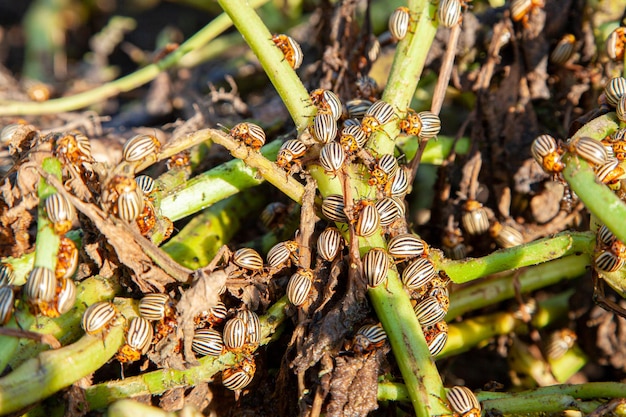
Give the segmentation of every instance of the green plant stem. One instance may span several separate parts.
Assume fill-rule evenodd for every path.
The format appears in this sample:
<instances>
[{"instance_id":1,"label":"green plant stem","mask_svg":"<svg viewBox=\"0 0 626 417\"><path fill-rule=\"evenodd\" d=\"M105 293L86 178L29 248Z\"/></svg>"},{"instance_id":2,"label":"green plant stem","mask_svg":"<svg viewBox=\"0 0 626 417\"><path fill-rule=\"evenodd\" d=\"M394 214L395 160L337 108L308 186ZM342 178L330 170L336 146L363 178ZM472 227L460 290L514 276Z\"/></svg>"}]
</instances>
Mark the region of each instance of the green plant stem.
<instances>
[{"instance_id":1,"label":"green plant stem","mask_svg":"<svg viewBox=\"0 0 626 417\"><path fill-rule=\"evenodd\" d=\"M595 174L589 164L576 155L566 153L563 158L566 166L562 174L572 189L584 203L587 209L612 231L621 241L626 241L626 230L623 226L623 221L626 217L626 206L615 193L606 186L599 183ZM619 127L619 121L614 113L609 113L595 119L588 123L575 134L572 139L585 136L600 140L615 130Z\"/></svg>"},{"instance_id":2,"label":"green plant stem","mask_svg":"<svg viewBox=\"0 0 626 417\"><path fill-rule=\"evenodd\" d=\"M263 194L251 190L228 198L215 204L193 218L180 232L161 247L170 257L180 264L191 269L198 269L208 264L213 258L221 247L226 243L239 231L242 221L256 211L258 212L266 202Z\"/></svg>"},{"instance_id":3,"label":"green plant stem","mask_svg":"<svg viewBox=\"0 0 626 417\"><path fill-rule=\"evenodd\" d=\"M151 81L161 72L176 65L181 58L191 51L198 49L218 36L232 25L228 16L222 14L214 19L202 29L184 43L176 50L159 61L138 70L133 73L96 88L70 96L54 99L39 103L31 102L0 101L0 116L19 115L50 114L76 110L102 101L120 94L134 89ZM264 4L269 0L251 0L247 7L255 8Z\"/></svg>"},{"instance_id":4,"label":"green plant stem","mask_svg":"<svg viewBox=\"0 0 626 417\"><path fill-rule=\"evenodd\" d=\"M386 284L368 290L371 302L386 332L405 383L411 393L411 401L417 416L423 417L448 413L447 411L437 399L437 396L443 396L443 385L438 371L430 354L421 329L414 312L409 299L395 271L390 271ZM384 247L384 240L379 247Z\"/></svg>"},{"instance_id":5,"label":"green plant stem","mask_svg":"<svg viewBox=\"0 0 626 417\"><path fill-rule=\"evenodd\" d=\"M275 46L272 40L272 35L258 15L246 0L218 0L219 4L230 17L236 27L259 60L265 72L276 89L292 118L299 132L303 132L310 123L312 116L312 104L308 93L296 73L289 65L281 51Z\"/></svg>"},{"instance_id":6,"label":"green plant stem","mask_svg":"<svg viewBox=\"0 0 626 417\"><path fill-rule=\"evenodd\" d=\"M626 389L626 384L615 382L591 382L582 384L564 384L538 388L531 390L514 393L484 392L477 393L477 398L481 401L483 410L492 409L499 412L508 414L517 413L524 414L533 411L547 400L551 404L567 395L569 401L562 401L559 409L540 409L535 411L547 411L558 412L573 409L572 405L577 403L574 399L586 401L601 398L622 398ZM378 383L378 401L399 401L410 402L409 392L404 384L391 382Z\"/></svg>"},{"instance_id":7,"label":"green plant stem","mask_svg":"<svg viewBox=\"0 0 626 417\"><path fill-rule=\"evenodd\" d=\"M0 413L5 414L19 410L45 398L72 384L102 367L116 352L124 341L124 320L120 318L118 323L110 328L104 337L86 335L74 343L62 348L41 353L35 358L30 359L8 374L0 379ZM129 318L136 315L130 300L120 300L117 306L123 316Z\"/></svg>"},{"instance_id":8,"label":"green plant stem","mask_svg":"<svg viewBox=\"0 0 626 417\"><path fill-rule=\"evenodd\" d=\"M577 255L585 257L589 263L589 254L593 249L595 241L595 235L590 232L569 232L565 231L554 236L511 248L496 251L486 256L479 258L470 258L462 260L451 260L439 258L438 266L446 272L455 283L465 283L484 276L496 273L515 269L526 266L534 265L570 255Z\"/></svg>"},{"instance_id":9,"label":"green plant stem","mask_svg":"<svg viewBox=\"0 0 626 417\"><path fill-rule=\"evenodd\" d=\"M482 280L470 286L461 288L453 292L450 297L450 308L445 320L450 321L468 312L515 297L516 284L520 293L529 293L533 291L556 283L562 280L575 278L585 273L589 264L589 259L583 256L570 255L566 257L528 268L519 273L512 273L486 280Z\"/></svg>"},{"instance_id":10,"label":"green plant stem","mask_svg":"<svg viewBox=\"0 0 626 417\"><path fill-rule=\"evenodd\" d=\"M446 159L454 146L455 153L459 155L464 155L468 153L470 149L471 142L469 138L463 137L457 140L448 136L438 136L436 140L429 140L422 155L421 162L426 164L441 165ZM415 136L408 136L399 138L397 144L409 162L413 159L418 149L419 142Z\"/></svg>"},{"instance_id":11,"label":"green plant stem","mask_svg":"<svg viewBox=\"0 0 626 417\"><path fill-rule=\"evenodd\" d=\"M410 31L405 38L398 43L390 73L382 99L390 104L403 116L408 109L420 79L426 58L432 44L437 28L435 13L437 5L425 0L409 0L407 4L412 13L417 16L417 24L414 31ZM395 145L392 139L398 135L399 129L396 123L390 123L385 126L384 132L374 132L367 146L380 154L392 153Z\"/></svg>"},{"instance_id":12,"label":"green plant stem","mask_svg":"<svg viewBox=\"0 0 626 417\"><path fill-rule=\"evenodd\" d=\"M37 227L36 248L34 263L35 266L42 267L55 271L57 262L57 255L60 242L60 238L54 231L45 211L45 200L51 195L56 193L56 189L50 185L41 177L39 184L38 192L39 202ZM48 158L44 160L42 168L47 172L59 179L61 178L61 165L59 161L54 158Z\"/></svg>"},{"instance_id":13,"label":"green plant stem","mask_svg":"<svg viewBox=\"0 0 626 417\"><path fill-rule=\"evenodd\" d=\"M242 146L231 151L235 156L245 153L245 162L238 159L230 161L208 171L188 181L184 189L165 196L161 200L160 208L163 215L175 221L195 213L240 191L262 183L263 179L257 178L257 172L270 178L272 183L296 201L301 201L303 190L303 186L292 178L287 179L287 174L266 158L274 159L281 145L280 141L275 141L262 148L261 153L249 152ZM211 137L214 138L218 135L228 136L218 131L211 130Z\"/></svg>"},{"instance_id":14,"label":"green plant stem","mask_svg":"<svg viewBox=\"0 0 626 417\"><path fill-rule=\"evenodd\" d=\"M234 365L237 361L237 357L231 353L225 353L217 357L204 357L199 359L199 365L184 370L166 369L161 369L121 380L102 383L91 386L85 390L86 399L89 404L90 409L99 409L116 400L141 395L160 394L171 388L193 386L201 382L211 380L216 373ZM279 300L260 318L261 328L261 345L267 344L278 327L285 319L285 309L289 306L288 298L284 297Z\"/></svg>"},{"instance_id":15,"label":"green plant stem","mask_svg":"<svg viewBox=\"0 0 626 417\"><path fill-rule=\"evenodd\" d=\"M463 353L485 342L498 335L508 334L514 331L518 333L526 333L528 329L525 323L520 319L515 317L515 312L500 312L468 319L449 325L448 340L444 349L436 358L439 359ZM539 303L539 310L533 317L533 325L537 328L543 328L567 316L569 299L574 291L569 291L558 295L548 300Z\"/></svg>"},{"instance_id":16,"label":"green plant stem","mask_svg":"<svg viewBox=\"0 0 626 417\"><path fill-rule=\"evenodd\" d=\"M83 334L80 323L83 314L87 306L99 301L110 300L122 290L116 281L97 276L93 276L77 284L77 295L74 307L68 312L57 318L35 317L25 310L17 310L15 315L20 328L43 334L50 334L63 345L74 342ZM46 345L30 339L23 339L9 338L13 341L19 341L19 347L11 353L4 342L7 337L1 337L0 342L0 356L2 360L6 359L11 367L15 368L25 361L47 349Z\"/></svg>"}]
</instances>

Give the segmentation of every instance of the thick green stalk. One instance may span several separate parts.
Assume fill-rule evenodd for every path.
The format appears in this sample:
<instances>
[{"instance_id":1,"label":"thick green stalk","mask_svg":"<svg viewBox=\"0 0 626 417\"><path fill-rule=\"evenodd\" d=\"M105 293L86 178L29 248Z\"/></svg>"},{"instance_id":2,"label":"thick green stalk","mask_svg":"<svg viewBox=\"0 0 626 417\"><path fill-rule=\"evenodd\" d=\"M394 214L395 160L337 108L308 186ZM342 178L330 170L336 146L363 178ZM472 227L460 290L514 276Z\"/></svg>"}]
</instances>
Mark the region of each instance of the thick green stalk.
<instances>
[{"instance_id":1,"label":"thick green stalk","mask_svg":"<svg viewBox=\"0 0 626 417\"><path fill-rule=\"evenodd\" d=\"M102 101L128 91L132 90L153 80L161 72L176 65L181 58L191 51L198 49L212 40L229 28L232 24L228 16L222 14L213 20L184 43L176 50L157 62L149 65L133 73L101 86L75 95L50 100L43 102L20 102L0 100L0 116L19 115L51 114L76 110ZM255 8L264 4L269 0L251 0L247 7Z\"/></svg>"},{"instance_id":2,"label":"thick green stalk","mask_svg":"<svg viewBox=\"0 0 626 417\"><path fill-rule=\"evenodd\" d=\"M16 312L16 318L21 328L42 334L50 334L63 345L74 342L83 334L80 324L83 312L86 310L87 306L99 301L111 300L121 289L117 282L97 276L93 276L77 284L77 295L74 307L68 312L57 318L38 317L36 318L26 311L20 310ZM16 339L19 343L19 347L13 354L9 353L3 341L6 337L1 337L0 342L0 358L5 358L9 361L9 365L14 368L48 348L45 344L29 339Z\"/></svg>"},{"instance_id":3,"label":"thick green stalk","mask_svg":"<svg viewBox=\"0 0 626 417\"><path fill-rule=\"evenodd\" d=\"M389 340L404 381L411 393L411 402L418 416L444 415L447 411L436 397L443 397L441 378L431 356L409 299L395 271L391 271L388 276L386 285L382 285L368 290L371 302L384 328ZM381 241L379 246L383 247L385 241Z\"/></svg>"},{"instance_id":4,"label":"thick green stalk","mask_svg":"<svg viewBox=\"0 0 626 417\"><path fill-rule=\"evenodd\" d=\"M492 305L504 300L513 298L516 293L516 281L519 285L518 289L523 295L538 289L551 285L566 279L572 279L584 275L589 265L589 259L583 256L572 255L528 268L519 273L514 272L491 279L481 281L453 292L450 297L450 308L445 320L450 321L468 312Z\"/></svg>"},{"instance_id":5,"label":"thick green stalk","mask_svg":"<svg viewBox=\"0 0 626 417\"><path fill-rule=\"evenodd\" d=\"M90 409L99 409L116 400L139 395L160 394L171 388L193 386L201 382L211 380L215 374L235 364L238 358L231 353L225 353L218 357L205 357L199 359L199 365L184 370L166 369L161 369L116 381L111 381L94 385L86 389L85 393ZM261 345L267 344L271 340L271 336L286 317L285 310L289 306L288 298L284 297L279 300L260 318L261 328Z\"/></svg>"},{"instance_id":6,"label":"thick green stalk","mask_svg":"<svg viewBox=\"0 0 626 417\"><path fill-rule=\"evenodd\" d=\"M72 384L102 367L116 352L124 341L124 320L120 319L118 324L111 327L104 337L97 335L86 335L76 342L63 348L40 353L36 358L29 359L9 374L0 379L0 413L5 414L19 410L45 398ZM122 300L118 306L122 314L128 318L136 315L129 300Z\"/></svg>"},{"instance_id":7,"label":"thick green stalk","mask_svg":"<svg viewBox=\"0 0 626 417\"><path fill-rule=\"evenodd\" d=\"M492 410L496 412L511 415L543 415L549 411L554 413L578 409L588 414L599 407L602 403L594 400L598 398L621 398L626 390L626 384L612 382L592 383L576 385L557 385L516 393L503 393L479 392L477 396L482 405L483 410ZM409 392L404 384L389 382L384 382L378 384L378 401L396 401L409 402ZM602 395L601 390L606 390L606 395Z\"/></svg>"},{"instance_id":8,"label":"thick green stalk","mask_svg":"<svg viewBox=\"0 0 626 417\"><path fill-rule=\"evenodd\" d=\"M554 236L511 248L496 251L486 256L479 258L469 258L462 260L439 259L439 267L445 270L455 283L464 283L487 275L533 265L571 255L584 256L588 263L589 253L594 249L595 235L590 232L563 232Z\"/></svg>"},{"instance_id":9,"label":"thick green stalk","mask_svg":"<svg viewBox=\"0 0 626 417\"><path fill-rule=\"evenodd\" d=\"M56 189L50 185L41 177L38 186L38 195L39 199L37 223L36 249L34 257L34 266L47 268L54 272L56 269L60 238L55 232L48 218L44 208L46 198L56 193ZM0 336L0 372L4 369L15 353L19 344L19 339L14 337L4 336ZM42 165L43 170L61 179L61 164L56 158L46 158ZM9 328L23 328L30 325L33 321L29 320L25 323L14 317L5 325ZM16 317L21 313L17 310ZM28 317L32 317L30 314L26 313Z\"/></svg>"},{"instance_id":10,"label":"thick green stalk","mask_svg":"<svg viewBox=\"0 0 626 417\"><path fill-rule=\"evenodd\" d=\"M429 140L423 153L421 159L421 163L427 164L440 165L445 161L454 146L454 150L457 155L464 155L468 153L470 149L471 141L466 136L457 140L448 136L438 136L436 140ZM415 136L399 137L397 144L409 162L413 159L418 149L419 142Z\"/></svg>"},{"instance_id":11,"label":"thick green stalk","mask_svg":"<svg viewBox=\"0 0 626 417\"><path fill-rule=\"evenodd\" d=\"M448 340L444 349L436 358L440 359L466 352L498 335L504 335L512 332L521 333L526 333L528 329L525 323L517 317L516 312L500 312L471 318L457 323L449 324ZM533 317L533 324L535 328L542 328L567 317L569 299L574 291L568 291L540 303L538 311Z\"/></svg>"},{"instance_id":12,"label":"thick green stalk","mask_svg":"<svg viewBox=\"0 0 626 417\"><path fill-rule=\"evenodd\" d=\"M408 0L408 6L413 16L417 16L417 24L414 29L409 31L406 37L398 43L394 59L382 99L390 104L403 116L409 107L421 76L425 61L433 41L437 28L435 13L437 4L426 0ZM375 132L368 143L368 147L375 150L378 154L393 153L395 144L393 140L399 133L398 123L388 123L385 127L384 132Z\"/></svg>"},{"instance_id":13,"label":"thick green stalk","mask_svg":"<svg viewBox=\"0 0 626 417\"><path fill-rule=\"evenodd\" d=\"M51 195L56 193L56 189L50 185L42 178L40 181L38 190L39 202L37 228L36 249L34 265L40 267L45 267L55 272L57 261L57 257L60 241L60 237L55 233L51 223L48 218L44 208L46 199ZM47 172L55 176L59 179L61 178L61 163L56 159L52 158L48 158L44 160L42 168Z\"/></svg>"},{"instance_id":14,"label":"thick green stalk","mask_svg":"<svg viewBox=\"0 0 626 417\"><path fill-rule=\"evenodd\" d=\"M281 51L275 46L272 40L272 35L258 15L246 0L218 0L219 4L232 20L236 27L259 60L265 72L276 89L292 118L299 133L303 132L309 124L312 118L311 110L312 104L308 93L296 73L289 65Z\"/></svg>"},{"instance_id":15,"label":"thick green stalk","mask_svg":"<svg viewBox=\"0 0 626 417\"><path fill-rule=\"evenodd\" d=\"M207 265L213 258L221 247L230 240L239 230L243 219L250 216L252 212L259 211L266 201L260 193L251 190L228 198L215 204L193 218L180 232L161 247L170 257L180 264L191 269L197 269Z\"/></svg>"},{"instance_id":16,"label":"thick green stalk","mask_svg":"<svg viewBox=\"0 0 626 417\"><path fill-rule=\"evenodd\" d=\"M303 187L292 178L287 182L287 174L270 162L267 158L274 159L281 145L280 141L275 141L262 148L261 154L249 155L245 162L239 159L232 160L195 177L187 182L185 188L163 197L161 201L160 208L163 215L175 221L195 213L215 203L233 195L241 191L262 183L265 179L257 177L257 171L263 175L272 172L271 177L282 191L289 191L289 196L296 201L300 200L303 192ZM259 171L251 165L258 161ZM215 136L215 131L211 131L211 137Z\"/></svg>"},{"instance_id":17,"label":"thick green stalk","mask_svg":"<svg viewBox=\"0 0 626 417\"><path fill-rule=\"evenodd\" d=\"M563 176L572 189L583 202L588 210L610 229L620 240L626 241L626 227L624 227L624 219L626 219L626 204L612 191L606 186L598 182L596 175L588 163L574 154L566 153L563 158L566 166L563 172ZM616 130L620 125L615 113L608 113L593 120L585 125L571 138L573 139L585 136L600 140Z\"/></svg>"}]
</instances>

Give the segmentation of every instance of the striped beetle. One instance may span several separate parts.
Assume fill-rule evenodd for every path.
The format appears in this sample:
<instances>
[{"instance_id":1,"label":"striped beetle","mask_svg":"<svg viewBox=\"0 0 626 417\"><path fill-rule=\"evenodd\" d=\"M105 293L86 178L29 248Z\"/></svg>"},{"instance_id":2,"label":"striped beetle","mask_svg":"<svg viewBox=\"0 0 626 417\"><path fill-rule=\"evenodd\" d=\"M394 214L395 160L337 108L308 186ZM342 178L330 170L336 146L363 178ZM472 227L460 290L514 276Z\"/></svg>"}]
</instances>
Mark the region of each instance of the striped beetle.
<instances>
[{"instance_id":1,"label":"striped beetle","mask_svg":"<svg viewBox=\"0 0 626 417\"><path fill-rule=\"evenodd\" d=\"M421 256L425 253L425 242L417 236L408 232L407 234L399 234L388 241L388 252L395 260L405 260Z\"/></svg>"},{"instance_id":2,"label":"striped beetle","mask_svg":"<svg viewBox=\"0 0 626 417\"><path fill-rule=\"evenodd\" d=\"M430 326L444 319L447 311L435 296L428 296L414 306L414 311L419 322L422 327Z\"/></svg>"},{"instance_id":3,"label":"striped beetle","mask_svg":"<svg viewBox=\"0 0 626 417\"><path fill-rule=\"evenodd\" d=\"M140 175L134 178L137 185L142 191L145 196L149 196L155 189L156 184L153 178L147 175Z\"/></svg>"},{"instance_id":4,"label":"striped beetle","mask_svg":"<svg viewBox=\"0 0 626 417\"><path fill-rule=\"evenodd\" d=\"M276 46L280 49L289 65L290 65L292 69L297 70L301 65L303 61L303 54L299 44L292 38L290 36L282 34L276 34L272 36L272 40Z\"/></svg>"},{"instance_id":5,"label":"striped beetle","mask_svg":"<svg viewBox=\"0 0 626 417\"><path fill-rule=\"evenodd\" d=\"M388 256L385 250L380 248L371 248L363 257L363 272L369 287L374 288L386 282L389 265L389 261Z\"/></svg>"},{"instance_id":6,"label":"striped beetle","mask_svg":"<svg viewBox=\"0 0 626 417\"><path fill-rule=\"evenodd\" d=\"M561 159L562 150L558 147L556 139L549 135L545 134L535 138L531 146L531 153L536 161L543 169L546 173L557 173L562 171L565 167Z\"/></svg>"},{"instance_id":7,"label":"striped beetle","mask_svg":"<svg viewBox=\"0 0 626 417\"><path fill-rule=\"evenodd\" d=\"M606 272L613 272L621 269L624 265L625 260L610 251L604 250L595 256L594 263L595 267L600 270Z\"/></svg>"},{"instance_id":8,"label":"striped beetle","mask_svg":"<svg viewBox=\"0 0 626 417\"><path fill-rule=\"evenodd\" d=\"M500 247L505 248L509 248L520 245L524 244L524 239L522 234L516 229L512 227L507 225L503 225L499 222L496 222L490 227L489 232L491 236Z\"/></svg>"},{"instance_id":9,"label":"striped beetle","mask_svg":"<svg viewBox=\"0 0 626 417\"><path fill-rule=\"evenodd\" d=\"M292 258L296 262L298 258L297 253L299 248L297 242L290 240L288 241L280 242L275 245L268 251L267 256L267 262L270 268L281 268L285 266L289 266Z\"/></svg>"},{"instance_id":10,"label":"striped beetle","mask_svg":"<svg viewBox=\"0 0 626 417\"><path fill-rule=\"evenodd\" d=\"M397 171L398 171L399 167L397 160L393 154L384 154L378 159L374 169L370 171L370 178L367 183L371 186L375 186L376 185L382 187L386 185L390 177L394 176Z\"/></svg>"},{"instance_id":11,"label":"striped beetle","mask_svg":"<svg viewBox=\"0 0 626 417\"><path fill-rule=\"evenodd\" d=\"M76 217L76 212L73 206L64 196L57 192L47 197L45 201L45 210L50 220L53 224L54 230L58 235L62 235L71 229L72 224Z\"/></svg>"},{"instance_id":12,"label":"striped beetle","mask_svg":"<svg viewBox=\"0 0 626 417\"><path fill-rule=\"evenodd\" d=\"M333 92L329 90L321 89L316 89L310 93L311 100L318 110L318 113L322 113L331 114L336 121L340 119L342 115L343 111L343 107L341 102L338 96Z\"/></svg>"},{"instance_id":13,"label":"striped beetle","mask_svg":"<svg viewBox=\"0 0 626 417\"><path fill-rule=\"evenodd\" d=\"M462 386L455 386L446 391L446 398L450 405L452 411L461 417L481 417L481 407L480 403L474 394L469 388Z\"/></svg>"},{"instance_id":14,"label":"striped beetle","mask_svg":"<svg viewBox=\"0 0 626 417\"><path fill-rule=\"evenodd\" d=\"M398 206L392 197L386 197L376 201L375 206L379 214L380 218L380 225L384 227L391 225L396 219L400 218L400 211Z\"/></svg>"},{"instance_id":15,"label":"striped beetle","mask_svg":"<svg viewBox=\"0 0 626 417\"><path fill-rule=\"evenodd\" d=\"M605 97L608 104L613 107L616 107L621 97L626 94L626 78L622 77L616 77L612 78L606 86L604 90Z\"/></svg>"},{"instance_id":16,"label":"striped beetle","mask_svg":"<svg viewBox=\"0 0 626 417\"><path fill-rule=\"evenodd\" d=\"M363 119L368 111L371 107L373 103L371 101L363 99L353 99L355 100L350 100L346 102L346 108L348 112L350 118Z\"/></svg>"},{"instance_id":17,"label":"striped beetle","mask_svg":"<svg viewBox=\"0 0 626 417\"><path fill-rule=\"evenodd\" d=\"M15 276L12 265L10 264L0 264L0 286L8 285L12 284L15 278Z\"/></svg>"},{"instance_id":18,"label":"striped beetle","mask_svg":"<svg viewBox=\"0 0 626 417\"><path fill-rule=\"evenodd\" d=\"M528 26L528 22L530 13L535 11L538 8L543 8L544 4L544 0L512 0L510 6L512 20L517 22L521 21L524 27Z\"/></svg>"},{"instance_id":19,"label":"striped beetle","mask_svg":"<svg viewBox=\"0 0 626 417\"><path fill-rule=\"evenodd\" d=\"M260 323L258 315L254 312L247 309L237 311L236 316L242 320L246 326L246 343L252 346L252 350L256 349L260 341L261 335L261 330Z\"/></svg>"},{"instance_id":20,"label":"striped beetle","mask_svg":"<svg viewBox=\"0 0 626 417\"><path fill-rule=\"evenodd\" d=\"M463 204L463 213L461 219L462 226L469 235L479 235L489 231L489 217L487 211L477 200L469 199Z\"/></svg>"},{"instance_id":21,"label":"striped beetle","mask_svg":"<svg viewBox=\"0 0 626 417\"><path fill-rule=\"evenodd\" d=\"M553 64L558 65L564 65L570 59L574 52L576 40L573 34L565 34L557 44L554 49L550 55L549 59Z\"/></svg>"},{"instance_id":22,"label":"striped beetle","mask_svg":"<svg viewBox=\"0 0 626 417\"><path fill-rule=\"evenodd\" d=\"M385 194L391 197L398 197L403 198L408 191L409 185L407 171L404 167L400 167L395 173L387 183L384 189Z\"/></svg>"},{"instance_id":23,"label":"striped beetle","mask_svg":"<svg viewBox=\"0 0 626 417\"><path fill-rule=\"evenodd\" d=\"M245 122L236 124L230 131L228 134L236 140L240 141L256 150L260 149L265 144L266 138L265 133L261 127L253 123Z\"/></svg>"},{"instance_id":24,"label":"striped beetle","mask_svg":"<svg viewBox=\"0 0 626 417\"><path fill-rule=\"evenodd\" d=\"M624 58L624 53L626 46L626 27L620 26L611 32L606 41L606 48L607 54L612 60L617 61L622 61Z\"/></svg>"},{"instance_id":25,"label":"striped beetle","mask_svg":"<svg viewBox=\"0 0 626 417\"><path fill-rule=\"evenodd\" d=\"M158 293L146 294L139 302L138 310L140 316L150 321L160 321L168 317L173 317L174 313L174 305L168 294Z\"/></svg>"},{"instance_id":26,"label":"striped beetle","mask_svg":"<svg viewBox=\"0 0 626 417\"><path fill-rule=\"evenodd\" d=\"M155 136L146 134L139 134L129 139L125 144L123 148L123 159L127 162L131 162L142 161L149 157L156 159L157 154L160 150L161 144Z\"/></svg>"},{"instance_id":27,"label":"striped beetle","mask_svg":"<svg viewBox=\"0 0 626 417\"><path fill-rule=\"evenodd\" d=\"M369 137L374 132L382 129L382 126L389 122L395 115L393 107L389 103L379 100L374 103L371 106L366 112L361 123L361 130Z\"/></svg>"},{"instance_id":28,"label":"striped beetle","mask_svg":"<svg viewBox=\"0 0 626 417\"><path fill-rule=\"evenodd\" d=\"M31 271L24 286L24 293L29 304L41 310L45 310L47 305L52 303L56 295L57 284L57 280L53 271L47 267L35 266Z\"/></svg>"},{"instance_id":29,"label":"striped beetle","mask_svg":"<svg viewBox=\"0 0 626 417\"><path fill-rule=\"evenodd\" d=\"M337 228L333 227L328 227L320 234L317 240L317 254L324 260L331 262L336 258L343 246L343 237Z\"/></svg>"},{"instance_id":30,"label":"striped beetle","mask_svg":"<svg viewBox=\"0 0 626 417\"><path fill-rule=\"evenodd\" d=\"M590 137L582 136L581 137L571 138L567 143L567 148L570 153L574 153L588 162L593 166L598 166L606 164L609 160L609 155L607 150L601 142Z\"/></svg>"},{"instance_id":31,"label":"striped beetle","mask_svg":"<svg viewBox=\"0 0 626 417\"><path fill-rule=\"evenodd\" d=\"M217 356L221 355L224 348L224 344L220 332L211 328L207 328L205 329L199 329L195 331L192 343L192 350L197 354L201 356Z\"/></svg>"},{"instance_id":32,"label":"striped beetle","mask_svg":"<svg viewBox=\"0 0 626 417\"><path fill-rule=\"evenodd\" d=\"M312 270L300 268L297 272L292 275L289 280L286 291L289 301L295 306L299 306L305 303L311 290L313 281L313 274Z\"/></svg>"},{"instance_id":33,"label":"striped beetle","mask_svg":"<svg viewBox=\"0 0 626 417\"><path fill-rule=\"evenodd\" d=\"M451 28L461 21L462 5L461 0L440 0L438 6L437 10L437 14L438 20L440 24L447 28Z\"/></svg>"},{"instance_id":34,"label":"striped beetle","mask_svg":"<svg viewBox=\"0 0 626 417\"><path fill-rule=\"evenodd\" d=\"M81 327L88 335L93 335L106 332L107 330L118 315L118 310L113 303L106 301L100 301L102 302L97 302L88 307L83 314L81 321Z\"/></svg>"},{"instance_id":35,"label":"striped beetle","mask_svg":"<svg viewBox=\"0 0 626 417\"><path fill-rule=\"evenodd\" d=\"M320 152L319 160L320 164L324 169L326 173L331 173L337 175L343 166L346 156L343 147L337 142L330 142L323 146Z\"/></svg>"},{"instance_id":36,"label":"striped beetle","mask_svg":"<svg viewBox=\"0 0 626 417\"><path fill-rule=\"evenodd\" d=\"M441 122L439 117L435 114L429 111L423 111L418 113L409 108L404 119L401 120L399 125L402 132L413 136L417 136L423 139L430 139L435 137L439 134L441 127Z\"/></svg>"},{"instance_id":37,"label":"striped beetle","mask_svg":"<svg viewBox=\"0 0 626 417\"><path fill-rule=\"evenodd\" d=\"M132 176L124 175L115 175L105 186L101 197L102 201L111 205L111 211L121 219L128 222L134 221L143 209L144 200L142 192Z\"/></svg>"},{"instance_id":38,"label":"striped beetle","mask_svg":"<svg viewBox=\"0 0 626 417\"><path fill-rule=\"evenodd\" d=\"M364 354L375 350L382 347L385 343L387 339L387 336L381 324L370 324L360 327L355 334L352 346L353 351L358 354Z\"/></svg>"},{"instance_id":39,"label":"striped beetle","mask_svg":"<svg viewBox=\"0 0 626 417\"><path fill-rule=\"evenodd\" d=\"M120 349L116 356L117 360L122 363L137 361L141 355L146 353L149 348L153 338L154 332L151 322L141 317L133 317L130 322L126 335L126 342Z\"/></svg>"},{"instance_id":40,"label":"striped beetle","mask_svg":"<svg viewBox=\"0 0 626 417\"><path fill-rule=\"evenodd\" d=\"M428 258L419 258L408 264L401 274L402 283L409 289L417 289L425 285L436 276L434 265Z\"/></svg>"},{"instance_id":41,"label":"striped beetle","mask_svg":"<svg viewBox=\"0 0 626 417\"><path fill-rule=\"evenodd\" d=\"M316 141L323 144L326 144L334 140L337 135L338 131L337 124L333 116L329 114L319 113L314 116L313 123L310 128L310 132Z\"/></svg>"},{"instance_id":42,"label":"striped beetle","mask_svg":"<svg viewBox=\"0 0 626 417\"><path fill-rule=\"evenodd\" d=\"M393 13L390 16L388 23L389 32L396 41L399 41L405 38L408 32L411 21L410 8L402 6L395 9Z\"/></svg>"},{"instance_id":43,"label":"striped beetle","mask_svg":"<svg viewBox=\"0 0 626 417\"><path fill-rule=\"evenodd\" d=\"M60 278L57 283L56 310L57 315L62 315L68 312L74 307L76 299L77 291L75 282L70 278Z\"/></svg>"},{"instance_id":44,"label":"striped beetle","mask_svg":"<svg viewBox=\"0 0 626 417\"><path fill-rule=\"evenodd\" d=\"M9 321L12 316L14 308L14 295L13 288L9 285L0 285L0 325L5 325Z\"/></svg>"},{"instance_id":45,"label":"striped beetle","mask_svg":"<svg viewBox=\"0 0 626 417\"><path fill-rule=\"evenodd\" d=\"M301 140L297 139L291 139L284 142L279 151L277 155L276 163L279 167L283 168L288 169L294 164L299 164L298 160L303 156L304 156L308 148Z\"/></svg>"},{"instance_id":46,"label":"striped beetle","mask_svg":"<svg viewBox=\"0 0 626 417\"><path fill-rule=\"evenodd\" d=\"M246 357L238 364L233 368L225 369L222 373L222 383L225 388L236 391L245 388L253 379L256 369L254 359Z\"/></svg>"},{"instance_id":47,"label":"striped beetle","mask_svg":"<svg viewBox=\"0 0 626 417\"><path fill-rule=\"evenodd\" d=\"M361 207L359 211L357 221L355 227L355 231L358 236L367 237L375 233L380 224L380 216L375 204L370 201L362 200L359 204Z\"/></svg>"},{"instance_id":48,"label":"striped beetle","mask_svg":"<svg viewBox=\"0 0 626 417\"><path fill-rule=\"evenodd\" d=\"M236 351L240 350L243 347L247 340L247 335L248 331L247 326L243 319L239 317L234 317L226 322L223 329L223 339L224 345L227 350Z\"/></svg>"},{"instance_id":49,"label":"striped beetle","mask_svg":"<svg viewBox=\"0 0 626 417\"><path fill-rule=\"evenodd\" d=\"M363 131L362 132L360 124L346 126L341 130L339 142L343 148L348 154L352 154L363 148L367 140L367 137Z\"/></svg>"},{"instance_id":50,"label":"striped beetle","mask_svg":"<svg viewBox=\"0 0 626 417\"><path fill-rule=\"evenodd\" d=\"M253 249L249 248L242 248L233 253L232 262L236 265L244 269L251 271L258 271L262 270L263 266L263 260L259 253Z\"/></svg>"},{"instance_id":51,"label":"striped beetle","mask_svg":"<svg viewBox=\"0 0 626 417\"><path fill-rule=\"evenodd\" d=\"M339 194L332 194L323 199L321 209L322 213L327 219L331 221L342 222L347 222L347 217L345 211L344 197Z\"/></svg>"},{"instance_id":52,"label":"striped beetle","mask_svg":"<svg viewBox=\"0 0 626 417\"><path fill-rule=\"evenodd\" d=\"M422 330L431 356L436 356L442 351L446 344L448 339L448 326L446 322L442 320L430 326L423 327Z\"/></svg>"},{"instance_id":53,"label":"striped beetle","mask_svg":"<svg viewBox=\"0 0 626 417\"><path fill-rule=\"evenodd\" d=\"M577 339L577 335L573 330L565 328L554 332L549 336L546 345L546 356L548 360L556 360L564 356L567 351L573 347Z\"/></svg>"}]
</instances>

